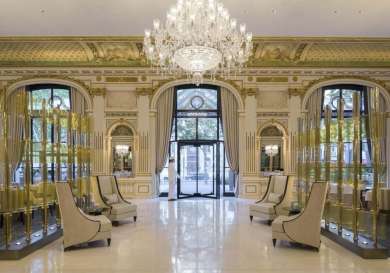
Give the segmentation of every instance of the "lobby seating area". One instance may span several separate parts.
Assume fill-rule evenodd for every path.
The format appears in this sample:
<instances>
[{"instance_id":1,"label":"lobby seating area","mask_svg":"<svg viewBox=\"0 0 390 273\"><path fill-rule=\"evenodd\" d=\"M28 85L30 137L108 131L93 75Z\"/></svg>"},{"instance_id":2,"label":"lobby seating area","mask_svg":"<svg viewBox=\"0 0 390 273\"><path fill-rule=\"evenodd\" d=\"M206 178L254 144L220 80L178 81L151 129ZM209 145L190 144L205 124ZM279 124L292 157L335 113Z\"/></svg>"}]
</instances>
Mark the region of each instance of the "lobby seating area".
<instances>
[{"instance_id":1,"label":"lobby seating area","mask_svg":"<svg viewBox=\"0 0 390 273\"><path fill-rule=\"evenodd\" d=\"M255 204L251 205L249 211L249 215L251 222L254 216L264 220L268 221L270 225L274 219L278 216L286 212L286 208L289 204L288 200L285 202L286 193L288 188L289 180L289 176L279 175L271 175L269 179L266 192L261 200L255 202Z\"/></svg>"},{"instance_id":2,"label":"lobby seating area","mask_svg":"<svg viewBox=\"0 0 390 273\"><path fill-rule=\"evenodd\" d=\"M135 223L137 219L137 206L128 201L123 198L118 186L118 184L116 176L98 176L92 180L96 183L97 188L97 192L95 189L94 200L97 206L103 209L103 215L105 215L114 223L119 223L119 221L126 220L133 218Z\"/></svg>"},{"instance_id":3,"label":"lobby seating area","mask_svg":"<svg viewBox=\"0 0 390 273\"><path fill-rule=\"evenodd\" d=\"M0 273L208 273L301 272L384 273L390 270L390 33L389 22L390 1L348 0L339 1L211 0L132 0L104 1L2 0L0 7Z\"/></svg>"},{"instance_id":4,"label":"lobby seating area","mask_svg":"<svg viewBox=\"0 0 390 273\"><path fill-rule=\"evenodd\" d=\"M68 183L64 182L56 182L56 188L62 220L63 232L64 234L63 239L64 250L68 249L69 247L100 240L107 240L108 247L110 246L111 240L111 234L112 226L110 221L105 215L95 216L91 216L85 213L76 206L71 189Z\"/></svg>"}]
</instances>

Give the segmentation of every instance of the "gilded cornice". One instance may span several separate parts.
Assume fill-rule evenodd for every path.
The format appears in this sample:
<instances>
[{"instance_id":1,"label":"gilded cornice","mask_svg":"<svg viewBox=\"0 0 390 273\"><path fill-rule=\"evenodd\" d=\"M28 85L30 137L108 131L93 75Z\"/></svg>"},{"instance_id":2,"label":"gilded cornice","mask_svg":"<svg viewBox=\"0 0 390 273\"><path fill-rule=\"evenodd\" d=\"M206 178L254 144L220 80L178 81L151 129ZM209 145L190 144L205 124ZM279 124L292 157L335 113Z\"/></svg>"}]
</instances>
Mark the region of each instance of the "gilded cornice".
<instances>
[{"instance_id":1,"label":"gilded cornice","mask_svg":"<svg viewBox=\"0 0 390 273\"><path fill-rule=\"evenodd\" d=\"M0 67L126 67L145 68L149 67L144 57L142 47L143 37L91 37L0 37ZM248 68L267 67L347 67L356 68L381 67L390 68L390 38L371 38L293 37L254 37L253 55L248 63ZM129 78L124 80L133 80Z\"/></svg>"}]
</instances>

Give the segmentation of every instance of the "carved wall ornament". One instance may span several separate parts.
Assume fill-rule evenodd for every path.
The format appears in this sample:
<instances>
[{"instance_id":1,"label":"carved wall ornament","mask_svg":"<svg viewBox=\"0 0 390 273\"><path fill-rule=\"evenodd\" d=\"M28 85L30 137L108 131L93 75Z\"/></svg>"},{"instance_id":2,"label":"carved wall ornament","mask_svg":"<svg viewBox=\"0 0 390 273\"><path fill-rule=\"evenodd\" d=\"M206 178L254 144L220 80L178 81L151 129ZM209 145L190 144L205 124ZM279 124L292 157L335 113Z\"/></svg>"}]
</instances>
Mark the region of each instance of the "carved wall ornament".
<instances>
[{"instance_id":1,"label":"carved wall ornament","mask_svg":"<svg viewBox=\"0 0 390 273\"><path fill-rule=\"evenodd\" d=\"M276 127L276 128L282 135L283 136L288 136L288 119L272 118L271 119L265 120L258 120L257 125L257 136L262 136L262 131L267 128L270 127Z\"/></svg>"},{"instance_id":2,"label":"carved wall ornament","mask_svg":"<svg viewBox=\"0 0 390 273\"><path fill-rule=\"evenodd\" d=\"M132 132L131 128L125 125L119 125L112 131L111 136L133 136L133 132Z\"/></svg>"},{"instance_id":3,"label":"carved wall ornament","mask_svg":"<svg viewBox=\"0 0 390 273\"><path fill-rule=\"evenodd\" d=\"M135 91L137 96L150 96L154 94L154 92L152 88L136 88L136 90Z\"/></svg>"},{"instance_id":4,"label":"carved wall ornament","mask_svg":"<svg viewBox=\"0 0 390 273\"><path fill-rule=\"evenodd\" d=\"M241 93L243 94L241 95L252 96L256 96L257 94L258 88L243 88Z\"/></svg>"},{"instance_id":5,"label":"carved wall ornament","mask_svg":"<svg viewBox=\"0 0 390 273\"><path fill-rule=\"evenodd\" d=\"M306 89L304 88L288 88L288 91L289 97L294 96L300 96L302 99L306 92Z\"/></svg>"},{"instance_id":6,"label":"carved wall ornament","mask_svg":"<svg viewBox=\"0 0 390 273\"><path fill-rule=\"evenodd\" d=\"M289 81L289 78L287 77L257 77L256 80L257 82L262 83L260 82L267 83L285 83Z\"/></svg>"},{"instance_id":7,"label":"carved wall ornament","mask_svg":"<svg viewBox=\"0 0 390 273\"><path fill-rule=\"evenodd\" d=\"M278 136L283 137L283 132L280 131L276 126L272 125L268 126L261 130L260 135L260 136L264 137L265 136L269 137L272 136Z\"/></svg>"},{"instance_id":8,"label":"carved wall ornament","mask_svg":"<svg viewBox=\"0 0 390 273\"><path fill-rule=\"evenodd\" d=\"M117 77L119 76L108 76L106 77L105 78L106 82L115 83L120 83L122 82L127 83L131 82L130 83L138 82L138 77L133 77L123 76Z\"/></svg>"},{"instance_id":9,"label":"carved wall ornament","mask_svg":"<svg viewBox=\"0 0 390 273\"><path fill-rule=\"evenodd\" d=\"M105 96L107 93L107 89L105 88L91 88L91 92L90 92L92 96Z\"/></svg>"}]
</instances>

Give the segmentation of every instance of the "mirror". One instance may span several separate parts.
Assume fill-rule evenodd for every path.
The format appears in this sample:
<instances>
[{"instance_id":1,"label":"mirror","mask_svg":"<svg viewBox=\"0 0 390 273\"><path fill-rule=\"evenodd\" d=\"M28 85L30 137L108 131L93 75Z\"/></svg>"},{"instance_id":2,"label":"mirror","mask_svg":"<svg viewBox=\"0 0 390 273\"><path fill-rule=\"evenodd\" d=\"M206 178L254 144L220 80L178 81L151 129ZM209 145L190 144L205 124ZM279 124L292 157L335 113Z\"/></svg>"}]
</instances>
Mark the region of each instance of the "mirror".
<instances>
[{"instance_id":1,"label":"mirror","mask_svg":"<svg viewBox=\"0 0 390 273\"><path fill-rule=\"evenodd\" d=\"M260 170L263 175L271 174L277 172L283 172L284 168L283 157L283 147L284 143L283 132L273 125L271 125L264 128L260 133Z\"/></svg>"},{"instance_id":2,"label":"mirror","mask_svg":"<svg viewBox=\"0 0 390 273\"><path fill-rule=\"evenodd\" d=\"M132 177L134 173L133 158L133 133L130 127L123 125L119 125L112 131L111 136L112 158L112 171L113 175L120 177Z\"/></svg>"}]
</instances>

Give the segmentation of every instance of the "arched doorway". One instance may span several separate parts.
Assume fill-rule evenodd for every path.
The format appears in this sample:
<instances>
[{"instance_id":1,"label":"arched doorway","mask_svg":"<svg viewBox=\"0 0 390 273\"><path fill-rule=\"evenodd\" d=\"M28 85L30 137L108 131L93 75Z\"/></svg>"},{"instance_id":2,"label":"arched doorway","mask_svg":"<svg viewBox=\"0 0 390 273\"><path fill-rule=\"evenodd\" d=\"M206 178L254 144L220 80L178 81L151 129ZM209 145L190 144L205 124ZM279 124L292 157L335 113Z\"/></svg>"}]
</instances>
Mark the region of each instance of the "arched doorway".
<instances>
[{"instance_id":1,"label":"arched doorway","mask_svg":"<svg viewBox=\"0 0 390 273\"><path fill-rule=\"evenodd\" d=\"M172 131L170 141L169 157L174 157L177 165L178 179L177 190L178 194L178 198L195 197L199 197L218 198L222 195L234 195L234 177L230 174L230 170L225 157L224 140L222 128L221 113L221 101L220 88L214 85L204 85L197 87L193 85L181 85L174 88L174 109L172 119ZM160 191L164 197L168 187L167 165L160 174Z\"/></svg>"}]
</instances>

